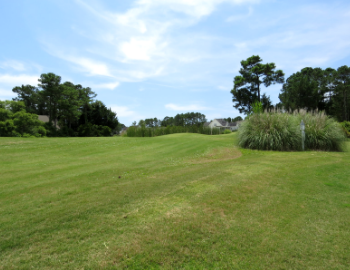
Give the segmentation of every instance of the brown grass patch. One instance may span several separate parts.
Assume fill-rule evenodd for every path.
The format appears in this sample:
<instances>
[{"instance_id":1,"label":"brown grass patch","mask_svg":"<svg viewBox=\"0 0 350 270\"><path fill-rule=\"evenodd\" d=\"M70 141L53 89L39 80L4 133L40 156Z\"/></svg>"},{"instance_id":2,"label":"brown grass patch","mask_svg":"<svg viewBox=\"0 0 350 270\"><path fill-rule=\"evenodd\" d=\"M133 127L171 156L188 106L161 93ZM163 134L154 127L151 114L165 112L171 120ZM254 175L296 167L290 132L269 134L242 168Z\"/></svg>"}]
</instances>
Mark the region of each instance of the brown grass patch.
<instances>
[{"instance_id":1,"label":"brown grass patch","mask_svg":"<svg viewBox=\"0 0 350 270\"><path fill-rule=\"evenodd\" d=\"M4 141L0 143L0 146L7 146L12 145L27 144L31 142L29 141L12 141L4 142Z\"/></svg>"},{"instance_id":2,"label":"brown grass patch","mask_svg":"<svg viewBox=\"0 0 350 270\"><path fill-rule=\"evenodd\" d=\"M208 162L224 161L234 159L236 159L242 156L242 153L235 147L232 147L228 148L217 148L213 149L209 152L201 157L190 160L189 163L193 164L210 163Z\"/></svg>"}]
</instances>

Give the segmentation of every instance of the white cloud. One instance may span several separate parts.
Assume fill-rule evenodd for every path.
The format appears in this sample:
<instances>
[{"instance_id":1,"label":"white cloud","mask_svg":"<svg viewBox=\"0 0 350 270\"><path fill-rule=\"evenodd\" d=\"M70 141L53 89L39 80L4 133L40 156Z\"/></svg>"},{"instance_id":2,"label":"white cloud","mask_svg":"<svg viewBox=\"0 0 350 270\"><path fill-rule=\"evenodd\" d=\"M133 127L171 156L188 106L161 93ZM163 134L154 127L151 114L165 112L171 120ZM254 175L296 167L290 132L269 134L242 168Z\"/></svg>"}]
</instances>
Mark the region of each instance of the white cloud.
<instances>
[{"instance_id":1,"label":"white cloud","mask_svg":"<svg viewBox=\"0 0 350 270\"><path fill-rule=\"evenodd\" d=\"M206 107L193 104L191 105L187 105L183 106L169 103L171 104L165 104L165 108L176 111L190 111L207 110L211 110L211 108Z\"/></svg>"},{"instance_id":2,"label":"white cloud","mask_svg":"<svg viewBox=\"0 0 350 270\"><path fill-rule=\"evenodd\" d=\"M97 29L93 33L75 25L74 29L77 33L95 41L101 46L85 49L90 53L105 57L110 63L110 67L121 65L124 67L112 69L107 74L112 74L120 81L137 81L152 77L158 77L179 71L184 64L199 62L207 52L202 51L209 46L212 40L204 40L200 37L183 35L175 37L170 34L173 30L187 27L197 22L200 17L208 15L214 11L217 6L223 3L239 4L260 2L256 0L142 0L134 2L131 8L122 13L113 12L94 1L75 0L93 15L96 22ZM175 11L187 15L179 19L179 14L170 11ZM79 62L74 59L66 59L72 62ZM187 40L191 40L189 45Z\"/></svg>"},{"instance_id":3,"label":"white cloud","mask_svg":"<svg viewBox=\"0 0 350 270\"><path fill-rule=\"evenodd\" d=\"M11 97L15 97L17 94L13 93L12 91L13 87L30 84L29 85L37 86L39 77L37 76L28 75L24 74L16 75L4 74L0 74L0 99L6 99Z\"/></svg>"},{"instance_id":4,"label":"white cloud","mask_svg":"<svg viewBox=\"0 0 350 270\"><path fill-rule=\"evenodd\" d=\"M117 116L119 121L127 126L130 125L134 121L138 122L141 119L145 118L145 116L140 114L137 112L131 109L130 107L126 106L125 106L112 105L108 107L112 109L111 110L117 113Z\"/></svg>"},{"instance_id":5,"label":"white cloud","mask_svg":"<svg viewBox=\"0 0 350 270\"><path fill-rule=\"evenodd\" d=\"M70 61L75 64L80 66L80 67L84 69L92 75L112 76L106 64L92 60L87 58L81 57L67 57L67 60Z\"/></svg>"},{"instance_id":6,"label":"white cloud","mask_svg":"<svg viewBox=\"0 0 350 270\"><path fill-rule=\"evenodd\" d=\"M5 74L1 75L0 73L0 85L1 85L5 84L13 87L17 86L30 84L31 85L37 85L39 77L37 76L27 75L21 74L23 75L13 75Z\"/></svg>"},{"instance_id":7,"label":"white cloud","mask_svg":"<svg viewBox=\"0 0 350 270\"><path fill-rule=\"evenodd\" d=\"M91 76L99 75L104 76L112 77L111 73L107 65L103 63L84 57L75 56L69 55L60 55L58 54L59 57L76 65L81 69L88 73Z\"/></svg>"},{"instance_id":8,"label":"white cloud","mask_svg":"<svg viewBox=\"0 0 350 270\"><path fill-rule=\"evenodd\" d=\"M239 15L231 16L226 19L227 22L231 22L238 21L249 18L253 13L253 9L254 8L250 7L249 8L248 14Z\"/></svg>"},{"instance_id":9,"label":"white cloud","mask_svg":"<svg viewBox=\"0 0 350 270\"><path fill-rule=\"evenodd\" d=\"M15 97L17 94L9 90L6 90L0 89L0 100L5 99L11 97ZM1 98L4 97L6 98Z\"/></svg>"},{"instance_id":10,"label":"white cloud","mask_svg":"<svg viewBox=\"0 0 350 270\"><path fill-rule=\"evenodd\" d=\"M113 110L112 111L116 112L118 117L120 116L121 117L127 117L136 116L137 114L136 112L131 110L126 106L121 106L113 105L109 107Z\"/></svg>"},{"instance_id":11,"label":"white cloud","mask_svg":"<svg viewBox=\"0 0 350 270\"><path fill-rule=\"evenodd\" d=\"M92 87L95 88L102 89L106 89L113 90L119 86L121 84L118 82L114 82L110 83L106 83L98 84L93 84Z\"/></svg>"},{"instance_id":12,"label":"white cloud","mask_svg":"<svg viewBox=\"0 0 350 270\"><path fill-rule=\"evenodd\" d=\"M206 119L209 121L216 119L219 119L224 117L219 113L208 113L210 114L206 114ZM226 117L228 116L223 116Z\"/></svg>"},{"instance_id":13,"label":"white cloud","mask_svg":"<svg viewBox=\"0 0 350 270\"><path fill-rule=\"evenodd\" d=\"M157 47L154 40L150 39L149 39L130 38L132 39L128 42L123 42L121 45L120 49L124 54L126 58L133 60L149 60L151 59L151 55L157 50Z\"/></svg>"},{"instance_id":14,"label":"white cloud","mask_svg":"<svg viewBox=\"0 0 350 270\"><path fill-rule=\"evenodd\" d=\"M221 85L217 87L219 90L224 91L230 92L232 88L232 86L228 87L230 86L225 86Z\"/></svg>"},{"instance_id":15,"label":"white cloud","mask_svg":"<svg viewBox=\"0 0 350 270\"><path fill-rule=\"evenodd\" d=\"M22 72L26 71L28 73L29 71L42 72L43 69L41 65L32 62L26 63L19 61L11 59L1 62L0 63L0 67L1 69L10 70L17 72Z\"/></svg>"},{"instance_id":16,"label":"white cloud","mask_svg":"<svg viewBox=\"0 0 350 270\"><path fill-rule=\"evenodd\" d=\"M57 47L57 46L50 43L46 41L41 41L44 45L47 52L52 55L55 56L72 63L76 65L82 70L88 73L88 75L93 76L98 75L112 77L109 67L106 64L99 61L94 60L87 57L83 57L78 55L70 54Z\"/></svg>"},{"instance_id":17,"label":"white cloud","mask_svg":"<svg viewBox=\"0 0 350 270\"><path fill-rule=\"evenodd\" d=\"M14 60L6 60L8 61L0 62L0 67L4 69L12 69L18 71L24 71L26 70L25 65L21 62Z\"/></svg>"},{"instance_id":18,"label":"white cloud","mask_svg":"<svg viewBox=\"0 0 350 270\"><path fill-rule=\"evenodd\" d=\"M178 12L184 13L191 16L198 18L211 14L215 9L217 5L224 3L238 4L247 3L253 3L260 2L257 0L140 0L137 2L139 5L154 6L160 6L163 8L171 9Z\"/></svg>"}]
</instances>

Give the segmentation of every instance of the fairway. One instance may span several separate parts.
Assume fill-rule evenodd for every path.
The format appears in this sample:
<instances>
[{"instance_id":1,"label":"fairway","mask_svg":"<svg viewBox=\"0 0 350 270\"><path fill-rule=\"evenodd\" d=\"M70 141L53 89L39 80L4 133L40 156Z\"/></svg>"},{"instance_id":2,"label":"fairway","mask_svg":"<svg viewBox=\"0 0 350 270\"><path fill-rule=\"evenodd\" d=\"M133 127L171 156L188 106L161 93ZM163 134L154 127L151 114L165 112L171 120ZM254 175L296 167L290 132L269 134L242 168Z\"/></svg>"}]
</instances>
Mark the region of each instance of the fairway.
<instances>
[{"instance_id":1,"label":"fairway","mask_svg":"<svg viewBox=\"0 0 350 270\"><path fill-rule=\"evenodd\" d=\"M107 137L103 138L0 138L0 269L243 269L350 269L350 152L281 152L238 149L235 145L236 133L225 135L175 134L150 138Z\"/></svg>"}]
</instances>

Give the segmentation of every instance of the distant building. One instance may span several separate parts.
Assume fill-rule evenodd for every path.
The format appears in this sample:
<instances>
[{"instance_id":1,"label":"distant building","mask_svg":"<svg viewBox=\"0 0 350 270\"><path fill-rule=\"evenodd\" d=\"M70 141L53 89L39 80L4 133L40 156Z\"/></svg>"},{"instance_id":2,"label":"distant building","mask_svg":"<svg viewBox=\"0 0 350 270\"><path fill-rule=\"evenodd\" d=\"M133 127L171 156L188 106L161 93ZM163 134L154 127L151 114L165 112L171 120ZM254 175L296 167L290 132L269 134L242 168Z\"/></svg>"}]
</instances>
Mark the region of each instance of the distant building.
<instances>
[{"instance_id":1,"label":"distant building","mask_svg":"<svg viewBox=\"0 0 350 270\"><path fill-rule=\"evenodd\" d=\"M128 129L128 127L124 127L120 130L119 134L125 133Z\"/></svg>"},{"instance_id":2,"label":"distant building","mask_svg":"<svg viewBox=\"0 0 350 270\"><path fill-rule=\"evenodd\" d=\"M49 122L49 116L47 115L38 115L38 120L39 120L46 123Z\"/></svg>"},{"instance_id":3,"label":"distant building","mask_svg":"<svg viewBox=\"0 0 350 270\"><path fill-rule=\"evenodd\" d=\"M212 128L228 129L232 131L238 130L238 129L240 125L243 121L231 122L226 121L223 119L215 119L210 122L206 122L204 125L204 126Z\"/></svg>"},{"instance_id":4,"label":"distant building","mask_svg":"<svg viewBox=\"0 0 350 270\"><path fill-rule=\"evenodd\" d=\"M49 121L49 116L47 115L38 115L38 120L43 121L41 122L48 123ZM56 128L58 129L60 128L57 123L57 120L52 122L56 123Z\"/></svg>"}]
</instances>

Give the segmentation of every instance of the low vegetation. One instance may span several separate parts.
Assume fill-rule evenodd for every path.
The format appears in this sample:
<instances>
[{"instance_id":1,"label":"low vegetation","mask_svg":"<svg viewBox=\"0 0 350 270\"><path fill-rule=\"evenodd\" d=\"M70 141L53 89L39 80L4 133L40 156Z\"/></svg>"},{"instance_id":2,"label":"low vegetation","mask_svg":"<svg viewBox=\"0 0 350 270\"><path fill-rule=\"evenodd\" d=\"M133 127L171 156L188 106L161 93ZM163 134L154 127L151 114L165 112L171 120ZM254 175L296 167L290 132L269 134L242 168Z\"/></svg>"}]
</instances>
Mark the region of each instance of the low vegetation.
<instances>
[{"instance_id":1,"label":"low vegetation","mask_svg":"<svg viewBox=\"0 0 350 270\"><path fill-rule=\"evenodd\" d=\"M152 137L165 135L177 133L196 133L210 135L217 135L225 133L224 129L216 128L212 128L200 126L174 126L160 127L156 127L150 128L152 127L138 126L133 126L127 129L126 136L129 137Z\"/></svg>"},{"instance_id":2,"label":"low vegetation","mask_svg":"<svg viewBox=\"0 0 350 270\"><path fill-rule=\"evenodd\" d=\"M349 246L350 242L349 152L322 152L318 151L290 152L260 151L236 148L233 144L238 133L218 136L208 136L187 133L149 138L110 137L106 138L0 138L0 269L322 269L348 269L350 262Z\"/></svg>"},{"instance_id":3,"label":"low vegetation","mask_svg":"<svg viewBox=\"0 0 350 270\"><path fill-rule=\"evenodd\" d=\"M275 109L275 111L260 113L254 113L245 120L238 131L238 143L240 147L252 149L265 150L294 151L299 151L302 147L302 142L300 126L302 119L305 124L305 148L313 150L338 151L342 151L344 148L345 137L344 132L339 124L334 120L326 115L322 112L307 112L303 110L297 111L293 113L284 113Z\"/></svg>"}]
</instances>

